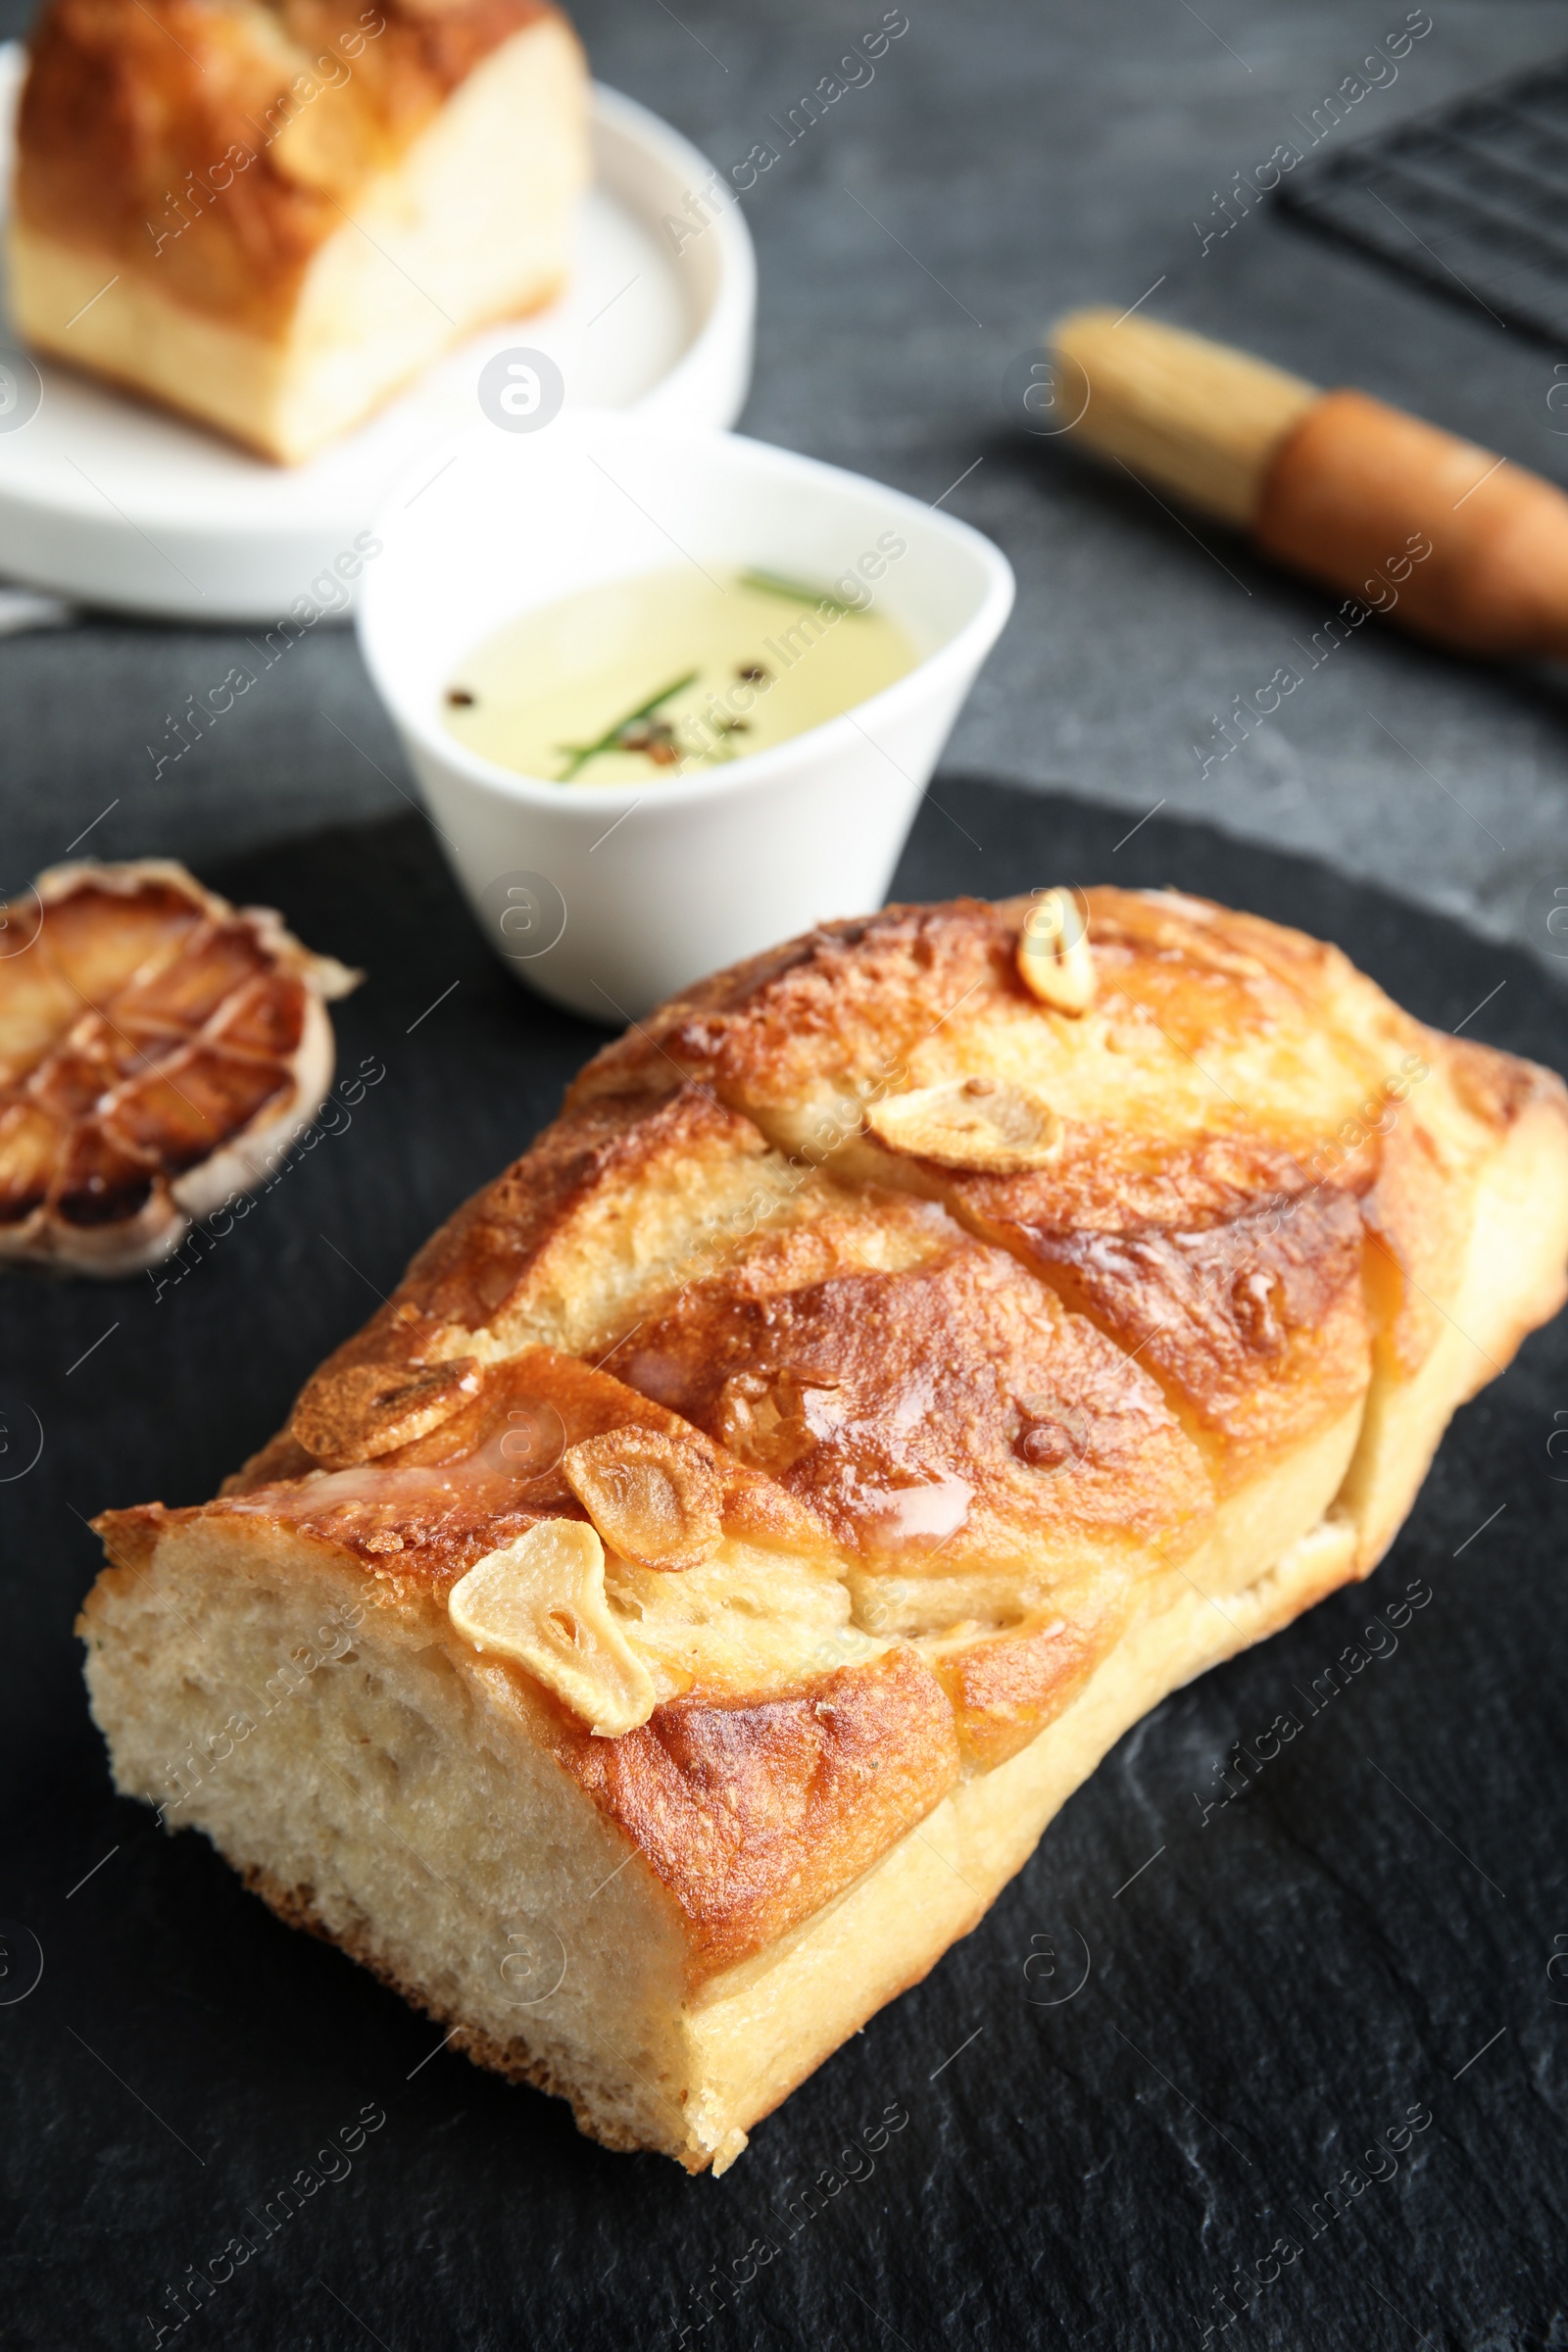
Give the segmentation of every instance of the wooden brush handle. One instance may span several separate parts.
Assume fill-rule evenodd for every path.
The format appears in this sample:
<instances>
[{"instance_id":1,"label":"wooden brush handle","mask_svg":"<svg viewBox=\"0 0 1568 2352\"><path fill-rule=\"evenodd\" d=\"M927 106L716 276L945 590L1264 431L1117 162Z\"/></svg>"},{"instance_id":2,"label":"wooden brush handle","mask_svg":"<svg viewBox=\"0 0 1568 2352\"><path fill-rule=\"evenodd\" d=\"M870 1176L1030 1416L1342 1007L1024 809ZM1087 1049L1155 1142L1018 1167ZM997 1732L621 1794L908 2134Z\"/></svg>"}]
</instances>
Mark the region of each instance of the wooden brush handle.
<instances>
[{"instance_id":1,"label":"wooden brush handle","mask_svg":"<svg viewBox=\"0 0 1568 2352\"><path fill-rule=\"evenodd\" d=\"M1568 497L1539 476L1353 390L1327 392L1246 355L1157 322L1100 311L1075 314L1055 327L1053 342L1075 439L1250 535L1270 557L1457 651L1492 657L1548 655L1568 660Z\"/></svg>"},{"instance_id":2,"label":"wooden brush handle","mask_svg":"<svg viewBox=\"0 0 1568 2352\"><path fill-rule=\"evenodd\" d=\"M1543 478L1352 389L1325 394L1287 438L1267 471L1252 531L1258 545L1278 561L1389 612L1405 625L1458 651L1490 657L1547 655L1568 659L1568 497Z\"/></svg>"}]
</instances>

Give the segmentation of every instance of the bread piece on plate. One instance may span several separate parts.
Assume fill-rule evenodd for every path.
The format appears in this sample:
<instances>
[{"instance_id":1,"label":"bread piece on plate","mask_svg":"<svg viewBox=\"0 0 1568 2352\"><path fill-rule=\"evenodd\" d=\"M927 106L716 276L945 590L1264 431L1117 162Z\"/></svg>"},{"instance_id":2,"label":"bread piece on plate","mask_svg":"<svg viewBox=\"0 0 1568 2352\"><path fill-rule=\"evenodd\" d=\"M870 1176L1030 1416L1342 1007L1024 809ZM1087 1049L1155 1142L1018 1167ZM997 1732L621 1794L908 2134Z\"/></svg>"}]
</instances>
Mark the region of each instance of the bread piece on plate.
<instances>
[{"instance_id":1,"label":"bread piece on plate","mask_svg":"<svg viewBox=\"0 0 1568 2352\"><path fill-rule=\"evenodd\" d=\"M390 1303L306 1384L288 1427L205 1507L116 1510L100 1521L110 1559L83 1611L88 1685L120 1786L199 1826L279 1914L332 1938L447 2026L475 2060L564 2094L595 2137L721 2170L790 2088L971 1928L1105 1749L1165 1692L1374 1566L1405 1514L1449 1415L1563 1299L1568 1242L1568 1097L1553 1074L1418 1025L1331 947L1187 897L1096 890L1077 910L1079 937L1040 941L1044 902L909 906L828 927L694 989L590 1062L553 1128L425 1246Z\"/></svg>"},{"instance_id":2,"label":"bread piece on plate","mask_svg":"<svg viewBox=\"0 0 1568 2352\"><path fill-rule=\"evenodd\" d=\"M217 427L277 462L296 463L366 416L454 340L488 321L522 316L552 299L567 274L576 201L588 178L586 68L574 32L546 0L48 0L33 34L20 116L9 253L12 316L26 342Z\"/></svg>"}]
</instances>

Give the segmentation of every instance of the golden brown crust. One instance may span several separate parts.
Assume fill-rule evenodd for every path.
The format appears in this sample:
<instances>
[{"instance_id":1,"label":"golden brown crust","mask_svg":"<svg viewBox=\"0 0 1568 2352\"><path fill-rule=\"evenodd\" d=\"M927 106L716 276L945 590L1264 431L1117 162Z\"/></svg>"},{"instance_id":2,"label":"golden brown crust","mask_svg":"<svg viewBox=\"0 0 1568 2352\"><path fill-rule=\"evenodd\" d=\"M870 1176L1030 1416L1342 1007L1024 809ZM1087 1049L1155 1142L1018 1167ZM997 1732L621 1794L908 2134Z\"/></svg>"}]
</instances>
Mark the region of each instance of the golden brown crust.
<instances>
[{"instance_id":1,"label":"golden brown crust","mask_svg":"<svg viewBox=\"0 0 1568 2352\"><path fill-rule=\"evenodd\" d=\"M269 1447L205 1510L212 1515L282 1524L315 1541L338 1546L402 1592L443 1591L487 1551L497 1548L543 1516L587 1517L564 1463L568 1449L611 1432L649 1433L678 1443L711 1476L722 1530L748 1540L820 1552L832 1540L810 1511L753 1467L727 1456L676 1415L609 1375L551 1349L536 1347L473 1379L455 1415L384 1455L323 1474L310 1458L303 1473ZM105 1514L104 1526L134 1515ZM296 1442L273 1441L280 1454Z\"/></svg>"},{"instance_id":2,"label":"golden brown crust","mask_svg":"<svg viewBox=\"0 0 1568 2352\"><path fill-rule=\"evenodd\" d=\"M630 1085L651 1083L672 1063L734 1108L825 1097L835 1077L876 1073L887 1086L911 1049L980 994L1027 999L1015 968L1017 926L1004 906L964 899L938 906L893 906L876 915L829 925L700 984L598 1054L567 1094L567 1111Z\"/></svg>"},{"instance_id":3,"label":"golden brown crust","mask_svg":"<svg viewBox=\"0 0 1568 2352\"><path fill-rule=\"evenodd\" d=\"M607 1097L563 1116L539 1138L526 1154L460 1208L417 1253L394 1296L362 1330L333 1353L307 1385L295 1412L329 1414L339 1453L355 1443L349 1420L358 1392L373 1400L373 1388L357 1392L345 1376L367 1366L415 1369L466 1353L469 1335L492 1325L521 1297L560 1235L591 1201L626 1199L657 1158L717 1146L761 1157L766 1146L752 1124L721 1108L701 1088L689 1086ZM367 1437L377 1420L372 1401L363 1411Z\"/></svg>"},{"instance_id":4,"label":"golden brown crust","mask_svg":"<svg viewBox=\"0 0 1568 2352\"><path fill-rule=\"evenodd\" d=\"M1184 896L1101 889L1085 893L1098 985L1092 1017L1072 1018L1038 1004L1017 974L1015 951L1031 901L892 908L855 923L833 925L694 989L598 1055L567 1096L569 1109L676 1066L772 1135L782 1122L806 1157L830 1157L864 1129L863 1105L949 1073L973 1071L1007 1080L1027 1066L1034 1090L1061 1116L1062 1141L1035 1188L1061 1203L1054 1223L1115 1233L1140 1224L1207 1224L1270 1196L1302 1193L1324 1182L1360 1196L1375 1179L1380 1153L1375 1133L1348 1152L1335 1140L1348 1110L1382 1103L1398 1068L1423 1035L1331 947ZM949 1200L988 1181L912 1159L887 1176Z\"/></svg>"},{"instance_id":5,"label":"golden brown crust","mask_svg":"<svg viewBox=\"0 0 1568 2352\"><path fill-rule=\"evenodd\" d=\"M1082 1689L1119 1629L1120 1613L1112 1596L1102 1592L1072 1618L1047 1611L1007 1632L980 1640L961 1636L927 1651L929 1661L952 1705L960 1751L966 1763L988 1771L1028 1745Z\"/></svg>"},{"instance_id":6,"label":"golden brown crust","mask_svg":"<svg viewBox=\"0 0 1568 2352\"><path fill-rule=\"evenodd\" d=\"M1016 969L1017 940L1031 901L900 908L827 927L705 982L600 1054L567 1097L577 1106L674 1063L735 1109L833 1165L849 1140L858 1170L938 1198L975 1233L1011 1250L1153 1373L1223 1494L1246 1484L1365 1386L1369 1345L1408 1372L1432 1348L1448 1306L1478 1160L1527 1100L1564 1098L1554 1075L1429 1033L1395 1006L1331 945L1180 893L1084 892L1098 984L1092 1016L1072 1019L1033 1003ZM956 1071L981 1070L1007 1080L1027 1066L1033 1090L1062 1116L1061 1149L1031 1174L995 1177L897 1155L864 1133L864 1104Z\"/></svg>"},{"instance_id":7,"label":"golden brown crust","mask_svg":"<svg viewBox=\"0 0 1568 2352\"><path fill-rule=\"evenodd\" d=\"M515 32L560 12L542 0L51 0L34 29L19 123L17 213L29 227L155 279L169 297L265 335L280 330L315 253L340 226L364 181L396 162L472 69Z\"/></svg>"},{"instance_id":8,"label":"golden brown crust","mask_svg":"<svg viewBox=\"0 0 1568 2352\"><path fill-rule=\"evenodd\" d=\"M935 1807L958 1774L958 1754L951 1707L932 1674L910 1651L896 1649L868 1666L843 1670L795 1693L758 1704L718 1707L688 1698L660 1708L646 1724L614 1740L596 1739L563 1714L551 1746L556 1757L640 1850L688 1922L693 1984L764 1946L845 1889Z\"/></svg>"},{"instance_id":9,"label":"golden brown crust","mask_svg":"<svg viewBox=\"0 0 1568 2352\"><path fill-rule=\"evenodd\" d=\"M662 1313L649 1316L608 1361L632 1387L659 1397L799 1498L870 1567L903 1568L1026 1557L1042 1568L1079 1556L1088 1544L1107 1565L1154 1535L1177 1547L1210 1508L1209 1481L1151 1377L1007 1256L950 1229L925 1262L892 1272L850 1271L798 1280L799 1247L763 1245L724 1275L691 1287Z\"/></svg>"},{"instance_id":10,"label":"golden brown crust","mask_svg":"<svg viewBox=\"0 0 1568 2352\"><path fill-rule=\"evenodd\" d=\"M91 1524L103 1544L110 1564L104 1576L120 1573L135 1576L146 1574L165 1530L173 1523L175 1515L159 1502L100 1513Z\"/></svg>"},{"instance_id":11,"label":"golden brown crust","mask_svg":"<svg viewBox=\"0 0 1568 2352\"><path fill-rule=\"evenodd\" d=\"M1555 1074L1498 1050L1469 1039L1444 1038L1442 1049L1450 1075L1467 1109L1499 1136L1507 1132L1527 1109L1544 1100L1562 1097L1562 1082Z\"/></svg>"},{"instance_id":12,"label":"golden brown crust","mask_svg":"<svg viewBox=\"0 0 1568 2352\"><path fill-rule=\"evenodd\" d=\"M1220 1491L1235 1485L1310 1433L1329 1412L1351 1405L1366 1384L1368 1336L1362 1282L1363 1228L1357 1202L1339 1191L1261 1191L1222 1217L1167 1223L1129 1218L1118 1231L1060 1222L1045 1183L984 1180L965 1188L964 1205L978 1228L990 1233L1049 1280L1066 1304L1085 1316L1152 1373L1179 1417L1202 1446Z\"/></svg>"}]
</instances>

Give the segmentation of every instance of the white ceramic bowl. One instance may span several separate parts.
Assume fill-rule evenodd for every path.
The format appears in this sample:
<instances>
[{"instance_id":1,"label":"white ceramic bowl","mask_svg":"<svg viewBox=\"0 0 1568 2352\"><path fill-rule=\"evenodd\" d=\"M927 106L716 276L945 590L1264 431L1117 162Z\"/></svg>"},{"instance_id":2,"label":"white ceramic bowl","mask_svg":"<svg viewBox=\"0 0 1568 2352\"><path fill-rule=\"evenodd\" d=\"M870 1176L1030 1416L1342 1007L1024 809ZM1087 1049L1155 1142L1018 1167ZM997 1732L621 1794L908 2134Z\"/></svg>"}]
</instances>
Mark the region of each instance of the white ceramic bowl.
<instances>
[{"instance_id":1,"label":"white ceramic bowl","mask_svg":"<svg viewBox=\"0 0 1568 2352\"><path fill-rule=\"evenodd\" d=\"M359 631L370 673L396 723L439 837L490 943L518 976L568 1007L604 1021L628 1020L703 974L827 919L880 906L922 793L971 683L1011 610L1014 578L1003 554L971 527L863 477L725 432L685 430L610 416L562 420L537 436L470 436L439 478L409 505L396 493L375 525L386 548L365 582ZM685 557L707 567L760 567L825 584L858 568L922 656L912 672L845 715L713 772L627 787L568 787L514 773L463 748L443 724L443 694L471 649L524 611L607 580L667 567ZM875 546L889 532L905 543L904 554L883 564Z\"/></svg>"}]
</instances>

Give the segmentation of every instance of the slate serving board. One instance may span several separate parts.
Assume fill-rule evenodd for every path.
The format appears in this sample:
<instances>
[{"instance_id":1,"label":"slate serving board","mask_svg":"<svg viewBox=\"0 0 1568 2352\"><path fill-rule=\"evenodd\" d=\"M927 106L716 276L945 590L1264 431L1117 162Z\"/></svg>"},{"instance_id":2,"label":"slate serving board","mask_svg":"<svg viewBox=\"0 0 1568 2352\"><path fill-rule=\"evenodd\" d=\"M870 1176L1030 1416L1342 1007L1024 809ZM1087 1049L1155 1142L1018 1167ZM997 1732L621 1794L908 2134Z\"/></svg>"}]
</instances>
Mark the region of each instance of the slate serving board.
<instances>
[{"instance_id":1,"label":"slate serving board","mask_svg":"<svg viewBox=\"0 0 1568 2352\"><path fill-rule=\"evenodd\" d=\"M345 1132L320 1144L177 1284L0 1282L0 1517L7 1849L0 1878L0 2060L6 2079L0 2341L34 2347L489 2347L1013 2346L1568 2347L1568 1883L1561 1543L1568 1474L1568 1348L1559 1324L1456 1421L1408 1527L1378 1576L1164 1703L1104 1762L976 1933L799 2089L721 2182L579 2139L563 2104L492 2080L439 2047L439 2032L331 1949L277 1925L197 1836L163 1837L145 1807L115 1799L84 1702L72 1618L97 1565L83 1518L110 1502L198 1500L280 1421L301 1379L369 1310L436 1221L526 1144L601 1033L529 998L489 963L420 825L412 819L310 838L209 875L234 897L278 904L304 939L366 967L366 986L338 1010L341 1068L385 1063ZM1335 939L1422 1017L1560 1064L1564 996L1529 959L1316 866L1154 816L1129 839L1116 812L948 776L921 813L897 887L917 898L1101 878L1190 887ZM265 2237L261 2217L298 2175L318 2185ZM1283 1709L1303 1729L1263 1765L1256 1744ZM220 2282L193 2306L181 2281L213 2263ZM258 2249L224 2278L224 2246L242 2230ZM1314 1685L1339 1660L1344 1688L1310 1712Z\"/></svg>"}]
</instances>

